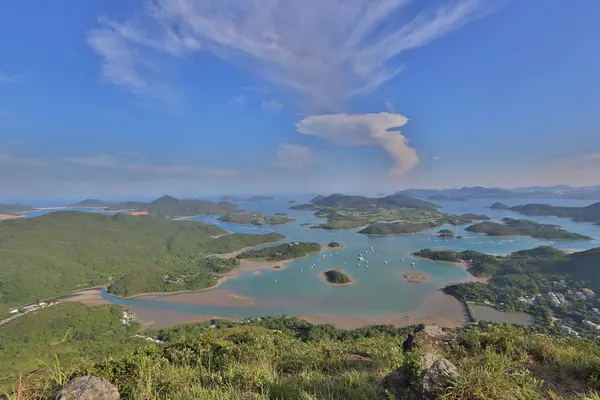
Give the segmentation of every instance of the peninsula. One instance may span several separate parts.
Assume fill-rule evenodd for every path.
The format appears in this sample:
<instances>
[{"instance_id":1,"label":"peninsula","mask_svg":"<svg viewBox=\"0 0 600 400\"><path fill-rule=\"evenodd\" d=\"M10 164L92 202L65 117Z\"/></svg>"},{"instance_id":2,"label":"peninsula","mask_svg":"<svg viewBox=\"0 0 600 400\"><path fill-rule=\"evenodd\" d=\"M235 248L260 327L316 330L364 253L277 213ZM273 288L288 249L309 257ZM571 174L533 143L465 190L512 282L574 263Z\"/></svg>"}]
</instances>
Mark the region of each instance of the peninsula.
<instances>
[{"instance_id":1,"label":"peninsula","mask_svg":"<svg viewBox=\"0 0 600 400\"><path fill-rule=\"evenodd\" d=\"M467 231L485 234L489 236L526 236L543 239L586 240L591 240L592 238L588 236L569 232L559 226L555 225L540 224L533 221L522 219L507 218L502 218L502 223L490 222L483 222L472 225L466 228Z\"/></svg>"},{"instance_id":2,"label":"peninsula","mask_svg":"<svg viewBox=\"0 0 600 400\"><path fill-rule=\"evenodd\" d=\"M244 251L236 256L239 259L247 259L271 261L278 261L302 258L314 253L321 251L323 247L321 244L313 242L289 242L274 246L267 247L260 249Z\"/></svg>"},{"instance_id":3,"label":"peninsula","mask_svg":"<svg viewBox=\"0 0 600 400\"><path fill-rule=\"evenodd\" d=\"M239 207L235 204L224 201L215 202L197 199L180 199L166 195L151 202L128 202L113 204L109 205L106 209L108 211L134 211L147 212L151 215L165 218L190 217L206 214L220 214L231 213L240 211Z\"/></svg>"},{"instance_id":4,"label":"peninsula","mask_svg":"<svg viewBox=\"0 0 600 400\"><path fill-rule=\"evenodd\" d=\"M285 216L279 215L269 216L262 213L254 212L256 213L231 213L220 216L218 219L220 221L239 224L264 225L279 225L284 224L295 221L296 219Z\"/></svg>"},{"instance_id":5,"label":"peninsula","mask_svg":"<svg viewBox=\"0 0 600 400\"><path fill-rule=\"evenodd\" d=\"M33 211L35 209L29 205L21 204L0 204L0 221L8 220L11 219L22 218L24 213L29 211Z\"/></svg>"},{"instance_id":6,"label":"peninsula","mask_svg":"<svg viewBox=\"0 0 600 400\"><path fill-rule=\"evenodd\" d=\"M510 207L500 202L498 202L491 205L490 208L495 209L500 209L513 211L528 216L554 216L564 218L568 218L578 222L591 222L600 225L600 202L595 203L584 207L576 207L554 206L546 204L537 204L535 203Z\"/></svg>"},{"instance_id":7,"label":"peninsula","mask_svg":"<svg viewBox=\"0 0 600 400\"><path fill-rule=\"evenodd\" d=\"M349 275L344 272L343 270L339 269L332 269L321 273L322 278L326 280L329 283L333 285L343 286L344 285L349 285L353 283Z\"/></svg>"}]
</instances>

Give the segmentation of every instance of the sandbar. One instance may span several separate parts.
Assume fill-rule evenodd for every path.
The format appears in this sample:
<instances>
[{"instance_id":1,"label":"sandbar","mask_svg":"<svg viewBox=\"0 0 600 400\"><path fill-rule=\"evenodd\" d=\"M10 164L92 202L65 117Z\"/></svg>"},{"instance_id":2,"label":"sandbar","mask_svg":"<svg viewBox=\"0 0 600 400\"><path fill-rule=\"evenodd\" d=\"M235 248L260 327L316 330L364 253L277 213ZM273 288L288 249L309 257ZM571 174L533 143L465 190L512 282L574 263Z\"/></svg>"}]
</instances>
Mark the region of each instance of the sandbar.
<instances>
[{"instance_id":1,"label":"sandbar","mask_svg":"<svg viewBox=\"0 0 600 400\"><path fill-rule=\"evenodd\" d=\"M426 274L413 271L408 271L404 273L404 277L408 283L419 284L424 282L430 279L430 276Z\"/></svg>"},{"instance_id":2,"label":"sandbar","mask_svg":"<svg viewBox=\"0 0 600 400\"><path fill-rule=\"evenodd\" d=\"M101 292L99 288L90 288L74 293L73 296L68 297L58 300L61 302L79 302L90 307L94 307L104 305L111 304L111 302L102 298L101 296Z\"/></svg>"}]
</instances>

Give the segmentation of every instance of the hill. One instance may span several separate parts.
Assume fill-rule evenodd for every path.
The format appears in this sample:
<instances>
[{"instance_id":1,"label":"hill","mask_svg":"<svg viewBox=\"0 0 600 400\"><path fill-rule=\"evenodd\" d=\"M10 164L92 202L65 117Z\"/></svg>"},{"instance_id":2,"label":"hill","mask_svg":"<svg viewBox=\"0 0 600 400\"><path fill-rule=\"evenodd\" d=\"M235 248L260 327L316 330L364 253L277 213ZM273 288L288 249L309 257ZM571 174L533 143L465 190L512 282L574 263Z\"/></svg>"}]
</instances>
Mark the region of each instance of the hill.
<instances>
[{"instance_id":1,"label":"hill","mask_svg":"<svg viewBox=\"0 0 600 400\"><path fill-rule=\"evenodd\" d=\"M564 256L559 259L546 262L539 264L538 268L543 271L548 273L563 274L569 275L578 279L589 281L594 288L600 291L600 248L596 248L585 251L578 252Z\"/></svg>"},{"instance_id":2,"label":"hill","mask_svg":"<svg viewBox=\"0 0 600 400\"><path fill-rule=\"evenodd\" d=\"M64 363L41 369L35 375L24 378L13 398L21 400L51 400L61 386L82 376L96 376L114 384L122 399L214 399L227 400L307 399L317 400L442 399L451 400L482 399L496 400L553 399L597 399L595 392L599 386L595 377L600 366L600 344L593 341L562 337L528 328L492 324L460 329L443 330L435 326L423 326L399 329L386 325L367 327L353 331L344 331L328 325L312 325L296 318L267 317L250 319L244 324L215 320L203 324L187 325L156 333L163 344L156 345L140 339L135 349L121 353L107 351L105 359L94 362L88 358L74 365Z\"/></svg>"},{"instance_id":3,"label":"hill","mask_svg":"<svg viewBox=\"0 0 600 400\"><path fill-rule=\"evenodd\" d=\"M151 216L107 215L68 211L50 213L39 217L5 221L0 224L0 259L2 263L0 270L0 306L18 305L68 293L80 288L108 283L112 276L118 282L120 277L139 271L163 271L164 275L195 267L208 255L218 253L227 253L250 246L282 240L283 236L276 234L263 235L231 234L215 226L191 221L172 221ZM197 268L206 275L213 272L208 268Z\"/></svg>"},{"instance_id":4,"label":"hill","mask_svg":"<svg viewBox=\"0 0 600 400\"><path fill-rule=\"evenodd\" d=\"M28 205L22 204L0 204L0 214L15 214L34 210L34 208Z\"/></svg>"},{"instance_id":5,"label":"hill","mask_svg":"<svg viewBox=\"0 0 600 400\"><path fill-rule=\"evenodd\" d=\"M99 199L86 199L72 205L72 207L103 207L108 205L108 203Z\"/></svg>"},{"instance_id":6,"label":"hill","mask_svg":"<svg viewBox=\"0 0 600 400\"><path fill-rule=\"evenodd\" d=\"M600 199L600 186L576 187L572 187L563 185L545 187L541 186L525 187L511 189L501 188L489 188L478 186L447 189L409 189L395 193L423 199L460 201L464 200L482 198L557 198L583 199L596 200Z\"/></svg>"},{"instance_id":7,"label":"hill","mask_svg":"<svg viewBox=\"0 0 600 400\"><path fill-rule=\"evenodd\" d=\"M126 202L109 205L107 211L129 210L142 211L146 211L151 215L168 218L183 217L188 217L205 214L221 214L235 212L239 212L239 207L232 203L224 201L214 202L205 200L193 199L181 200L171 196L166 195L149 203L141 202Z\"/></svg>"},{"instance_id":8,"label":"hill","mask_svg":"<svg viewBox=\"0 0 600 400\"><path fill-rule=\"evenodd\" d=\"M540 224L533 221L523 219L503 218L502 223L488 222L483 222L472 225L466 228L467 231L478 233L483 233L489 236L529 236L534 238L549 239L580 240L591 240L591 237L575 233L568 232L560 227L555 225Z\"/></svg>"},{"instance_id":9,"label":"hill","mask_svg":"<svg viewBox=\"0 0 600 400\"><path fill-rule=\"evenodd\" d=\"M355 196L339 194L333 194L329 196L321 198L317 197L311 200L311 204L316 206L333 207L339 207L353 209L363 211L380 207L386 207L391 208L396 207L435 210L440 207L435 204L403 195L393 195L376 198L372 198L361 196Z\"/></svg>"},{"instance_id":10,"label":"hill","mask_svg":"<svg viewBox=\"0 0 600 400\"><path fill-rule=\"evenodd\" d=\"M508 207L501 203L492 205L492 208L505 208L519 213L524 215L533 216L554 216L564 218L569 218L575 221L592 222L600 226L600 202L583 207L574 207L554 206L546 204L536 204L538 203Z\"/></svg>"},{"instance_id":11,"label":"hill","mask_svg":"<svg viewBox=\"0 0 600 400\"><path fill-rule=\"evenodd\" d=\"M219 198L220 201L234 202L245 201L252 202L271 201L276 199L275 197L258 195L253 196L248 198L244 197L240 197L228 195L226 195Z\"/></svg>"}]
</instances>

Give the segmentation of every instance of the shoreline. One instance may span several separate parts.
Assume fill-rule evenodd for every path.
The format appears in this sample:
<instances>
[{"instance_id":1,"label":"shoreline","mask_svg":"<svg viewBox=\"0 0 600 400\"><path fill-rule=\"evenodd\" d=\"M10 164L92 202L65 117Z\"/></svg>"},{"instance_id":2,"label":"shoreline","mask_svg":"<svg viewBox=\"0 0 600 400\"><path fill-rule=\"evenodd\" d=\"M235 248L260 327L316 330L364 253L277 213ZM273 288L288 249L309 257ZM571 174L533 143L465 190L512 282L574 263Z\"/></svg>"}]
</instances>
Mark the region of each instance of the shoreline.
<instances>
[{"instance_id":1,"label":"shoreline","mask_svg":"<svg viewBox=\"0 0 600 400\"><path fill-rule=\"evenodd\" d=\"M465 261L454 262L450 261L434 260L428 258L415 255L413 251L408 255L413 258L427 261L436 262L457 266L463 269L468 273L469 281L471 282L475 282L488 283L491 277L479 277L472 274L469 270L469 264ZM451 285L457 282L450 282L445 286Z\"/></svg>"}]
</instances>

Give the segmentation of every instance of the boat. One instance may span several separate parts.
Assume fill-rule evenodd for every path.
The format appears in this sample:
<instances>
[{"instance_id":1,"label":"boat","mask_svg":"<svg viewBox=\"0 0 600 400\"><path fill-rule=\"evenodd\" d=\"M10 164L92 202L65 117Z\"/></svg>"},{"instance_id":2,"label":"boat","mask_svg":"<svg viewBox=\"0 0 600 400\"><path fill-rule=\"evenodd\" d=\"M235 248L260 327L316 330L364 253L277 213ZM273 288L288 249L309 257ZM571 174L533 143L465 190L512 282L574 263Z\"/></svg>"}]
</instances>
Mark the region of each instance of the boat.
<instances>
[{"instance_id":1,"label":"boat","mask_svg":"<svg viewBox=\"0 0 600 400\"><path fill-rule=\"evenodd\" d=\"M384 260L384 263L387 264L388 264L388 262Z\"/></svg>"},{"instance_id":2,"label":"boat","mask_svg":"<svg viewBox=\"0 0 600 400\"><path fill-rule=\"evenodd\" d=\"M401 261L404 262L405 261L402 257Z\"/></svg>"},{"instance_id":3,"label":"boat","mask_svg":"<svg viewBox=\"0 0 600 400\"><path fill-rule=\"evenodd\" d=\"M413 262L412 262L409 264L413 266L416 264Z\"/></svg>"},{"instance_id":4,"label":"boat","mask_svg":"<svg viewBox=\"0 0 600 400\"><path fill-rule=\"evenodd\" d=\"M364 261L364 258L361 256L359 256L358 259L360 261Z\"/></svg>"}]
</instances>

